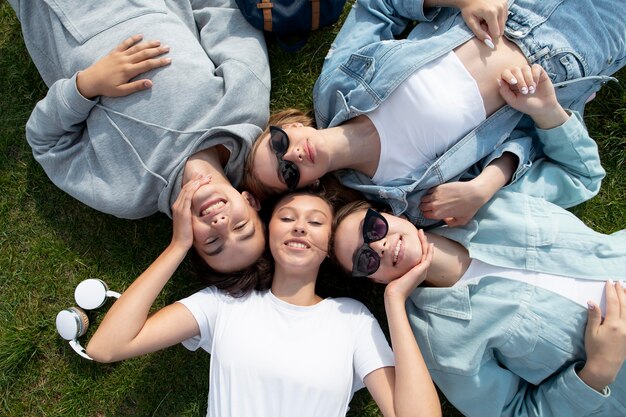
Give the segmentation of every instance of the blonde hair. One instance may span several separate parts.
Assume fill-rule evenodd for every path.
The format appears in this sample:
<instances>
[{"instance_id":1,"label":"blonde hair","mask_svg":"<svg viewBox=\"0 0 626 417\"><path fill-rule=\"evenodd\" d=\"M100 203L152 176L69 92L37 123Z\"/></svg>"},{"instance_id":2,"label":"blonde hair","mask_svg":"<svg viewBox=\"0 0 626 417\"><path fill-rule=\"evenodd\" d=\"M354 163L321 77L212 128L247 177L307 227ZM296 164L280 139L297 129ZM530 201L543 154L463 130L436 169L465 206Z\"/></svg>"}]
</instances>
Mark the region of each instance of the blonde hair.
<instances>
[{"instance_id":1,"label":"blonde hair","mask_svg":"<svg viewBox=\"0 0 626 417\"><path fill-rule=\"evenodd\" d=\"M255 141L245 163L244 172L244 177L242 181L241 188L253 194L258 199L262 201L275 194L275 192L262 184L260 180L253 175L254 159L257 150L262 138L269 133L269 126L273 125L280 127L287 124L296 123L301 123L307 127L316 127L313 118L308 114L296 109L285 109L270 116L268 125L260 136Z\"/></svg>"}]
</instances>

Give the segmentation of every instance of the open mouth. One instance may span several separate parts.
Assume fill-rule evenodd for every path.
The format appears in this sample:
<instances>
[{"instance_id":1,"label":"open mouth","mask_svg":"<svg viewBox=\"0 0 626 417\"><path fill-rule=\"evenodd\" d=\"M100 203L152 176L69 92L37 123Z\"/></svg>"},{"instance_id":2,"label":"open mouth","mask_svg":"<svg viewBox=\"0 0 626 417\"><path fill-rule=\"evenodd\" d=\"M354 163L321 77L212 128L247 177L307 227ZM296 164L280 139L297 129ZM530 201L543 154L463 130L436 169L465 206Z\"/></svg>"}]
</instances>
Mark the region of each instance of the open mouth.
<instances>
[{"instance_id":1,"label":"open mouth","mask_svg":"<svg viewBox=\"0 0 626 417\"><path fill-rule=\"evenodd\" d=\"M202 217L210 216L214 215L218 213L226 206L227 202L225 199L213 199L205 203L201 206L199 215Z\"/></svg>"},{"instance_id":2,"label":"open mouth","mask_svg":"<svg viewBox=\"0 0 626 417\"><path fill-rule=\"evenodd\" d=\"M403 241L402 237L400 237L397 242L394 250L392 259L394 267L396 265L401 256L403 245Z\"/></svg>"},{"instance_id":3,"label":"open mouth","mask_svg":"<svg viewBox=\"0 0 626 417\"><path fill-rule=\"evenodd\" d=\"M310 249L310 245L306 242L301 240L289 240L285 242L285 246L295 249L299 250L303 250Z\"/></svg>"}]
</instances>

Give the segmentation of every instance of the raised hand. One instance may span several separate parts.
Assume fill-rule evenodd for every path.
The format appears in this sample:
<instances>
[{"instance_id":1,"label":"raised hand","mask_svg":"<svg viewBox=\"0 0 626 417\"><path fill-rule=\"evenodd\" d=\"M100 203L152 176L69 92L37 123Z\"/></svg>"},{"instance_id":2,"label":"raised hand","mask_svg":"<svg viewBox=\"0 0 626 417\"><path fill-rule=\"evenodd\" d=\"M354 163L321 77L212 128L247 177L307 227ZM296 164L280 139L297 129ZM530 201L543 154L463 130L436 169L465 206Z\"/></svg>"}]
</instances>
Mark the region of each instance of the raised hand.
<instances>
[{"instance_id":1,"label":"raised hand","mask_svg":"<svg viewBox=\"0 0 626 417\"><path fill-rule=\"evenodd\" d=\"M142 42L142 35L134 35L124 41L108 54L86 69L78 73L77 80L77 88L82 96L89 99L99 96L117 97L124 96L152 87L152 81L148 79L130 80L147 71L171 64L171 58L159 57L169 51L169 46L162 46L158 40Z\"/></svg>"},{"instance_id":2,"label":"raised hand","mask_svg":"<svg viewBox=\"0 0 626 417\"><path fill-rule=\"evenodd\" d=\"M579 377L589 386L599 391L614 381L623 365L626 358L626 290L621 282L615 283L608 281L605 286L606 300L606 316L602 322L600 308L594 303L589 302L588 319L585 335L585 347L587 359L583 369L579 371Z\"/></svg>"},{"instance_id":3,"label":"raised hand","mask_svg":"<svg viewBox=\"0 0 626 417\"><path fill-rule=\"evenodd\" d=\"M425 218L444 220L448 226L459 226L467 224L490 197L483 195L484 188L477 186L477 182L473 181L463 182L458 181L442 184L431 189L423 196L419 207Z\"/></svg>"},{"instance_id":4,"label":"raised hand","mask_svg":"<svg viewBox=\"0 0 626 417\"><path fill-rule=\"evenodd\" d=\"M428 269L432 260L433 250L433 244L429 244L423 230L419 229L418 234L421 245L422 255L420 262L405 274L402 276L390 282L385 289L385 298L392 297L390 298L398 297L404 300L408 297L415 288L425 280Z\"/></svg>"},{"instance_id":5,"label":"raised hand","mask_svg":"<svg viewBox=\"0 0 626 417\"><path fill-rule=\"evenodd\" d=\"M493 39L498 38L503 35L506 21L508 14L508 2L505 0L459 0L458 5L465 22L475 35L493 49Z\"/></svg>"},{"instance_id":6,"label":"raised hand","mask_svg":"<svg viewBox=\"0 0 626 417\"><path fill-rule=\"evenodd\" d=\"M535 122L540 128L549 129L563 124L569 117L565 111L558 102L553 84L544 69L538 63L531 66L527 65L519 67L515 66L504 70L497 81L500 87L499 92L502 97L511 107L532 117Z\"/></svg>"},{"instance_id":7,"label":"raised hand","mask_svg":"<svg viewBox=\"0 0 626 417\"><path fill-rule=\"evenodd\" d=\"M187 182L182 188L175 202L172 206L173 228L172 245L184 247L187 251L193 245L193 233L191 208L193 195L200 187L211 182L211 175L205 176L198 176Z\"/></svg>"}]
</instances>

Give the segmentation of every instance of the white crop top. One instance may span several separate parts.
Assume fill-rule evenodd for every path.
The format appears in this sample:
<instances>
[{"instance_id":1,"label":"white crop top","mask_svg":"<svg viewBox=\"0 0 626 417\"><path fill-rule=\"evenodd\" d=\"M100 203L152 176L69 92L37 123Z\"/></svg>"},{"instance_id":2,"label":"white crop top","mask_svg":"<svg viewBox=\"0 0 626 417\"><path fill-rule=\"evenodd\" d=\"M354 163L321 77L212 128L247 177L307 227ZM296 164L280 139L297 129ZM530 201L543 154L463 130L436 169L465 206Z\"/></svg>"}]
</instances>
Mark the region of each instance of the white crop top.
<instances>
[{"instance_id":1,"label":"white crop top","mask_svg":"<svg viewBox=\"0 0 626 417\"><path fill-rule=\"evenodd\" d=\"M601 308L602 316L605 317L606 307L605 282L596 280L589 280L563 276L495 266L472 258L469 268L465 273L454 285L455 286L470 283L476 283L485 276L495 276L500 278L514 280L524 282L531 285L548 290L567 298L586 308L588 300L594 301Z\"/></svg>"},{"instance_id":2,"label":"white crop top","mask_svg":"<svg viewBox=\"0 0 626 417\"><path fill-rule=\"evenodd\" d=\"M367 114L377 130L380 138L381 146L379 164L372 180L377 184L382 184L394 179L409 177L420 166L429 165L485 119L486 113L481 95L476 82L453 51L448 54L420 68L406 80L377 108Z\"/></svg>"}]
</instances>

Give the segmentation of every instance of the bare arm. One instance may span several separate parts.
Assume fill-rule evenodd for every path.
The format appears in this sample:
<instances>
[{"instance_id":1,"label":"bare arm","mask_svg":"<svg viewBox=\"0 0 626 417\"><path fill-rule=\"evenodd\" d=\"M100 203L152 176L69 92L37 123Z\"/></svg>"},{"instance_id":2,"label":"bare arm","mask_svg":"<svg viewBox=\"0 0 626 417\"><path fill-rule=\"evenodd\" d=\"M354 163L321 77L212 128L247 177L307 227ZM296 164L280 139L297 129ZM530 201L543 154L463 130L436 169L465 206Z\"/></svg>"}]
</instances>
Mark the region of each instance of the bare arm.
<instances>
[{"instance_id":1,"label":"bare arm","mask_svg":"<svg viewBox=\"0 0 626 417\"><path fill-rule=\"evenodd\" d=\"M424 279L432 258L433 245L429 245L422 230L418 233L422 244L422 260L419 264L402 277L389 284L385 291L385 308L390 331L392 348L394 352L395 368L381 368L372 372L365 377L364 382L385 417L398 416L441 416L441 408L437 393L410 326L405 307L405 302L408 296Z\"/></svg>"},{"instance_id":2,"label":"bare arm","mask_svg":"<svg viewBox=\"0 0 626 417\"><path fill-rule=\"evenodd\" d=\"M102 362L111 362L155 351L177 343L199 334L199 329L196 321L190 312L182 305L176 303L168 306L148 317L149 311L155 300L180 264L191 246L193 238L191 224L191 197L200 186L210 182L210 178L204 177L188 182L183 188L173 207L174 227L172 242L144 273L143 272L112 306L87 346L87 353L96 360Z\"/></svg>"}]
</instances>

